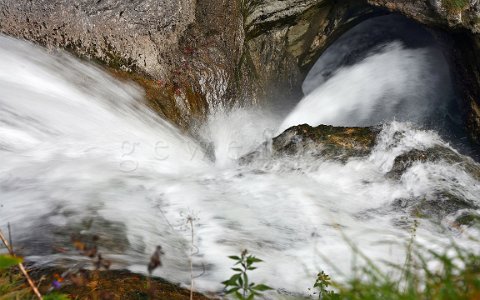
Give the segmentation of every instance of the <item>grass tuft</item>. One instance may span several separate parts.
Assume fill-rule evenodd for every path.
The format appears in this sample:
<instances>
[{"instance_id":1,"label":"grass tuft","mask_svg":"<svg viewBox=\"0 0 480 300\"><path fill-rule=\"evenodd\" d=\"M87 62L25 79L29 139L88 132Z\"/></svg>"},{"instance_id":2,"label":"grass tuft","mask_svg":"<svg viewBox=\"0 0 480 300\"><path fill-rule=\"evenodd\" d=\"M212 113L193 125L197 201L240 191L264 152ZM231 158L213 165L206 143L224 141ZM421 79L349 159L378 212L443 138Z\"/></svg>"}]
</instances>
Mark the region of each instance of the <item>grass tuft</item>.
<instances>
[{"instance_id":1,"label":"grass tuft","mask_svg":"<svg viewBox=\"0 0 480 300\"><path fill-rule=\"evenodd\" d=\"M427 249L415 243L409 244L407 258L404 265L387 264L397 272L382 272L380 268L369 261L355 273L356 275L345 283L336 282L323 272L319 274L314 286L318 291L319 299L328 300L374 300L378 299L393 300L476 300L480 299L480 251L476 252L462 248L452 242L448 250L441 252ZM363 258L363 255L355 249L356 254Z\"/></svg>"}]
</instances>

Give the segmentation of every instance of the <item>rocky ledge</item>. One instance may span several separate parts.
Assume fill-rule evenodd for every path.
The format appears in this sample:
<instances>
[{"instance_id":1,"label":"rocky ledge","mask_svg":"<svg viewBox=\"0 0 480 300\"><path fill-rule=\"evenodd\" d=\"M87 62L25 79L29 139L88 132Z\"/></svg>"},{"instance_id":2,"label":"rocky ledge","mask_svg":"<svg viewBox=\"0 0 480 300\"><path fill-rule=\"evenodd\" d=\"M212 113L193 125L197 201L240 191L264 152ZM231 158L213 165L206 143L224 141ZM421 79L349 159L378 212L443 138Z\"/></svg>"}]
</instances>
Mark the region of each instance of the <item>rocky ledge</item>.
<instances>
[{"instance_id":1,"label":"rocky ledge","mask_svg":"<svg viewBox=\"0 0 480 300\"><path fill-rule=\"evenodd\" d=\"M255 151L242 157L239 161L243 164L247 164L260 157L267 155L277 157L286 155L290 156L297 155L306 155L328 159L335 159L344 161L351 157L368 155L372 149L379 131L377 128L345 127L336 127L324 125L314 127L305 124L292 127L273 139L270 143L266 142Z\"/></svg>"},{"instance_id":2,"label":"rocky ledge","mask_svg":"<svg viewBox=\"0 0 480 300\"><path fill-rule=\"evenodd\" d=\"M381 127L338 127L326 125L321 125L314 127L307 124L303 124L289 128L269 142L265 142L255 151L240 158L241 164L247 164L259 157L270 156L274 158L285 156L306 156L316 157L329 160L330 159L345 162L351 158L368 156L371 152L376 144L377 138L381 131ZM434 163L442 161L462 168L475 179L480 181L480 165L470 158L460 154L452 149L441 145L436 145L423 150L414 149L401 154L395 158L392 168L386 175L388 178L399 180L406 171L417 163L424 163L429 162Z\"/></svg>"}]
</instances>

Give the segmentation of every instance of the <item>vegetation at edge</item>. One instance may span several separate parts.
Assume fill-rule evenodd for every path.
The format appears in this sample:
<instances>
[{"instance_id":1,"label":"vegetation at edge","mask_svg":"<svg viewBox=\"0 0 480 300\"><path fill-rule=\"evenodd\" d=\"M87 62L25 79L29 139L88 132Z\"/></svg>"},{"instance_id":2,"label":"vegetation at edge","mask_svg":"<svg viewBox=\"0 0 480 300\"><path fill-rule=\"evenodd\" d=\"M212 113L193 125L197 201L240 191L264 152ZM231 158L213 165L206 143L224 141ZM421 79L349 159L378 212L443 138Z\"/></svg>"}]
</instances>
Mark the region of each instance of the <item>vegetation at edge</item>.
<instances>
[{"instance_id":1,"label":"vegetation at edge","mask_svg":"<svg viewBox=\"0 0 480 300\"><path fill-rule=\"evenodd\" d=\"M468 0L442 0L442 5L448 12L452 13L456 13L460 12L466 8L469 5L470 1Z\"/></svg>"}]
</instances>

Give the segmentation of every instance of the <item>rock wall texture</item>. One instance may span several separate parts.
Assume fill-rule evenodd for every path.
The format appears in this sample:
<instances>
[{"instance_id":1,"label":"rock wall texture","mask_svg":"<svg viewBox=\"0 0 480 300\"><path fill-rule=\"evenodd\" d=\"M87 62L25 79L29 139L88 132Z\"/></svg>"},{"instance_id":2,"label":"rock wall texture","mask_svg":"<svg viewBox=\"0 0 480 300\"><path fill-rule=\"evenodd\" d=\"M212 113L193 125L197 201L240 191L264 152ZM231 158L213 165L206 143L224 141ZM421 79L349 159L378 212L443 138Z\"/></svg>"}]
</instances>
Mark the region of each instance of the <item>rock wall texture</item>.
<instances>
[{"instance_id":1,"label":"rock wall texture","mask_svg":"<svg viewBox=\"0 0 480 300\"><path fill-rule=\"evenodd\" d=\"M154 108L178 124L187 127L219 105L231 105L237 101L244 103L278 102L302 97L301 84L308 71L329 44L344 32L364 19L393 12L400 13L421 23L448 32L456 49L451 59L456 68L458 87L463 93L463 105L468 127L474 140L480 141L480 1L476 0L178 0L133 0L129 1L103 0L0 0L0 32L34 41L50 48L61 48L101 63L122 73L126 79L130 73L146 89Z\"/></svg>"},{"instance_id":2,"label":"rock wall texture","mask_svg":"<svg viewBox=\"0 0 480 300\"><path fill-rule=\"evenodd\" d=\"M113 69L142 75L148 80L152 80L167 92L161 99L161 112L178 123L184 123L194 117L204 115L209 106L224 101L228 102L232 97L230 89L238 54L243 37L241 21L235 1L226 0L204 1L198 2L194 0L135 0L129 1L105 0L0 0L0 32L33 41L52 49L63 48L77 55L103 64Z\"/></svg>"}]
</instances>

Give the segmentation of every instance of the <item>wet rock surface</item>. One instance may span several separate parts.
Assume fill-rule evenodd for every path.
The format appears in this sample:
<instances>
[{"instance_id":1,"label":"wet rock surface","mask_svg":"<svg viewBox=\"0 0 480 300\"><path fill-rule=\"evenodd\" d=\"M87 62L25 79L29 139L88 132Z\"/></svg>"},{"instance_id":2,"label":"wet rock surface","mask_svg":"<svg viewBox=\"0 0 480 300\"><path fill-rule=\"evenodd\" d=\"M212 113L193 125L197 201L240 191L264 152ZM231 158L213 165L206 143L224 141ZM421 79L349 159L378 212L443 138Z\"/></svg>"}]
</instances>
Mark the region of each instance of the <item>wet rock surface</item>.
<instances>
[{"instance_id":1,"label":"wet rock surface","mask_svg":"<svg viewBox=\"0 0 480 300\"><path fill-rule=\"evenodd\" d=\"M480 167L471 159L460 154L449 148L439 146L435 146L425 150L414 149L395 158L394 164L391 170L387 174L388 177L396 179L400 179L403 174L406 171L416 163L435 162L443 161L447 163L456 165L461 167L475 179L480 180Z\"/></svg>"},{"instance_id":2,"label":"wet rock surface","mask_svg":"<svg viewBox=\"0 0 480 300\"><path fill-rule=\"evenodd\" d=\"M29 233L18 238L17 243L17 251L22 255L27 256L60 254L65 252L74 245L75 241L81 241L92 246L98 247L106 250L110 253L123 253L131 246L127 236L127 229L124 223L116 222L112 222L105 219L92 213L90 217L79 218L64 224L62 219L73 218L74 212L60 213L55 211L43 217L50 222L44 223L39 222ZM59 224L54 223L59 221Z\"/></svg>"},{"instance_id":3,"label":"wet rock surface","mask_svg":"<svg viewBox=\"0 0 480 300\"><path fill-rule=\"evenodd\" d=\"M478 211L472 210L465 210L460 212L459 212L455 219L455 223L461 226L461 225L468 226L480 226L480 215Z\"/></svg>"},{"instance_id":4,"label":"wet rock surface","mask_svg":"<svg viewBox=\"0 0 480 300\"><path fill-rule=\"evenodd\" d=\"M446 191L442 191L426 197L410 199L396 199L392 206L394 211L398 212L399 210L414 218L425 219L440 223L448 216L452 216L462 211L474 211L479 208L476 204ZM472 214L465 214L464 218L460 216L455 222L461 225L465 225L469 226L474 224L475 218L470 215ZM471 218L473 222L469 222Z\"/></svg>"},{"instance_id":5,"label":"wet rock surface","mask_svg":"<svg viewBox=\"0 0 480 300\"><path fill-rule=\"evenodd\" d=\"M409 215L415 218L426 218L440 223L447 217L455 219L447 225L456 227L460 225L473 226L476 222L475 211L479 209L477 202L466 199L461 195L456 194L455 188L451 189L448 185L440 188L437 192L419 198L403 199L397 199L393 204L393 209L398 211L398 209L402 210ZM424 150L413 149L396 157L391 170L386 174L387 178L395 180L402 180L402 176L411 168L417 164L432 163L443 163L460 168L475 180L480 180L480 166L470 158L462 155L449 148L437 145Z\"/></svg>"},{"instance_id":6,"label":"wet rock surface","mask_svg":"<svg viewBox=\"0 0 480 300\"><path fill-rule=\"evenodd\" d=\"M323 125L316 127L312 127L306 124L290 127L284 132L272 140L271 144L265 143L256 151L246 155L239 160L243 164L247 164L260 157L265 155L278 156L285 156L306 155L328 159L335 159L345 161L349 158L365 156L370 154L380 129L367 127L363 128L359 127L338 127Z\"/></svg>"},{"instance_id":7,"label":"wet rock surface","mask_svg":"<svg viewBox=\"0 0 480 300\"><path fill-rule=\"evenodd\" d=\"M40 269L36 268L30 271L31 276L38 282L40 282L39 288L42 293L46 295L51 288L54 281L59 282L57 291L67 295L74 299L167 299L171 300L178 299L190 299L190 291L186 289L158 278L150 278L124 270L94 271L84 269L82 270L54 268L48 268ZM193 299L208 299L210 298L198 293L193 293Z\"/></svg>"}]
</instances>

